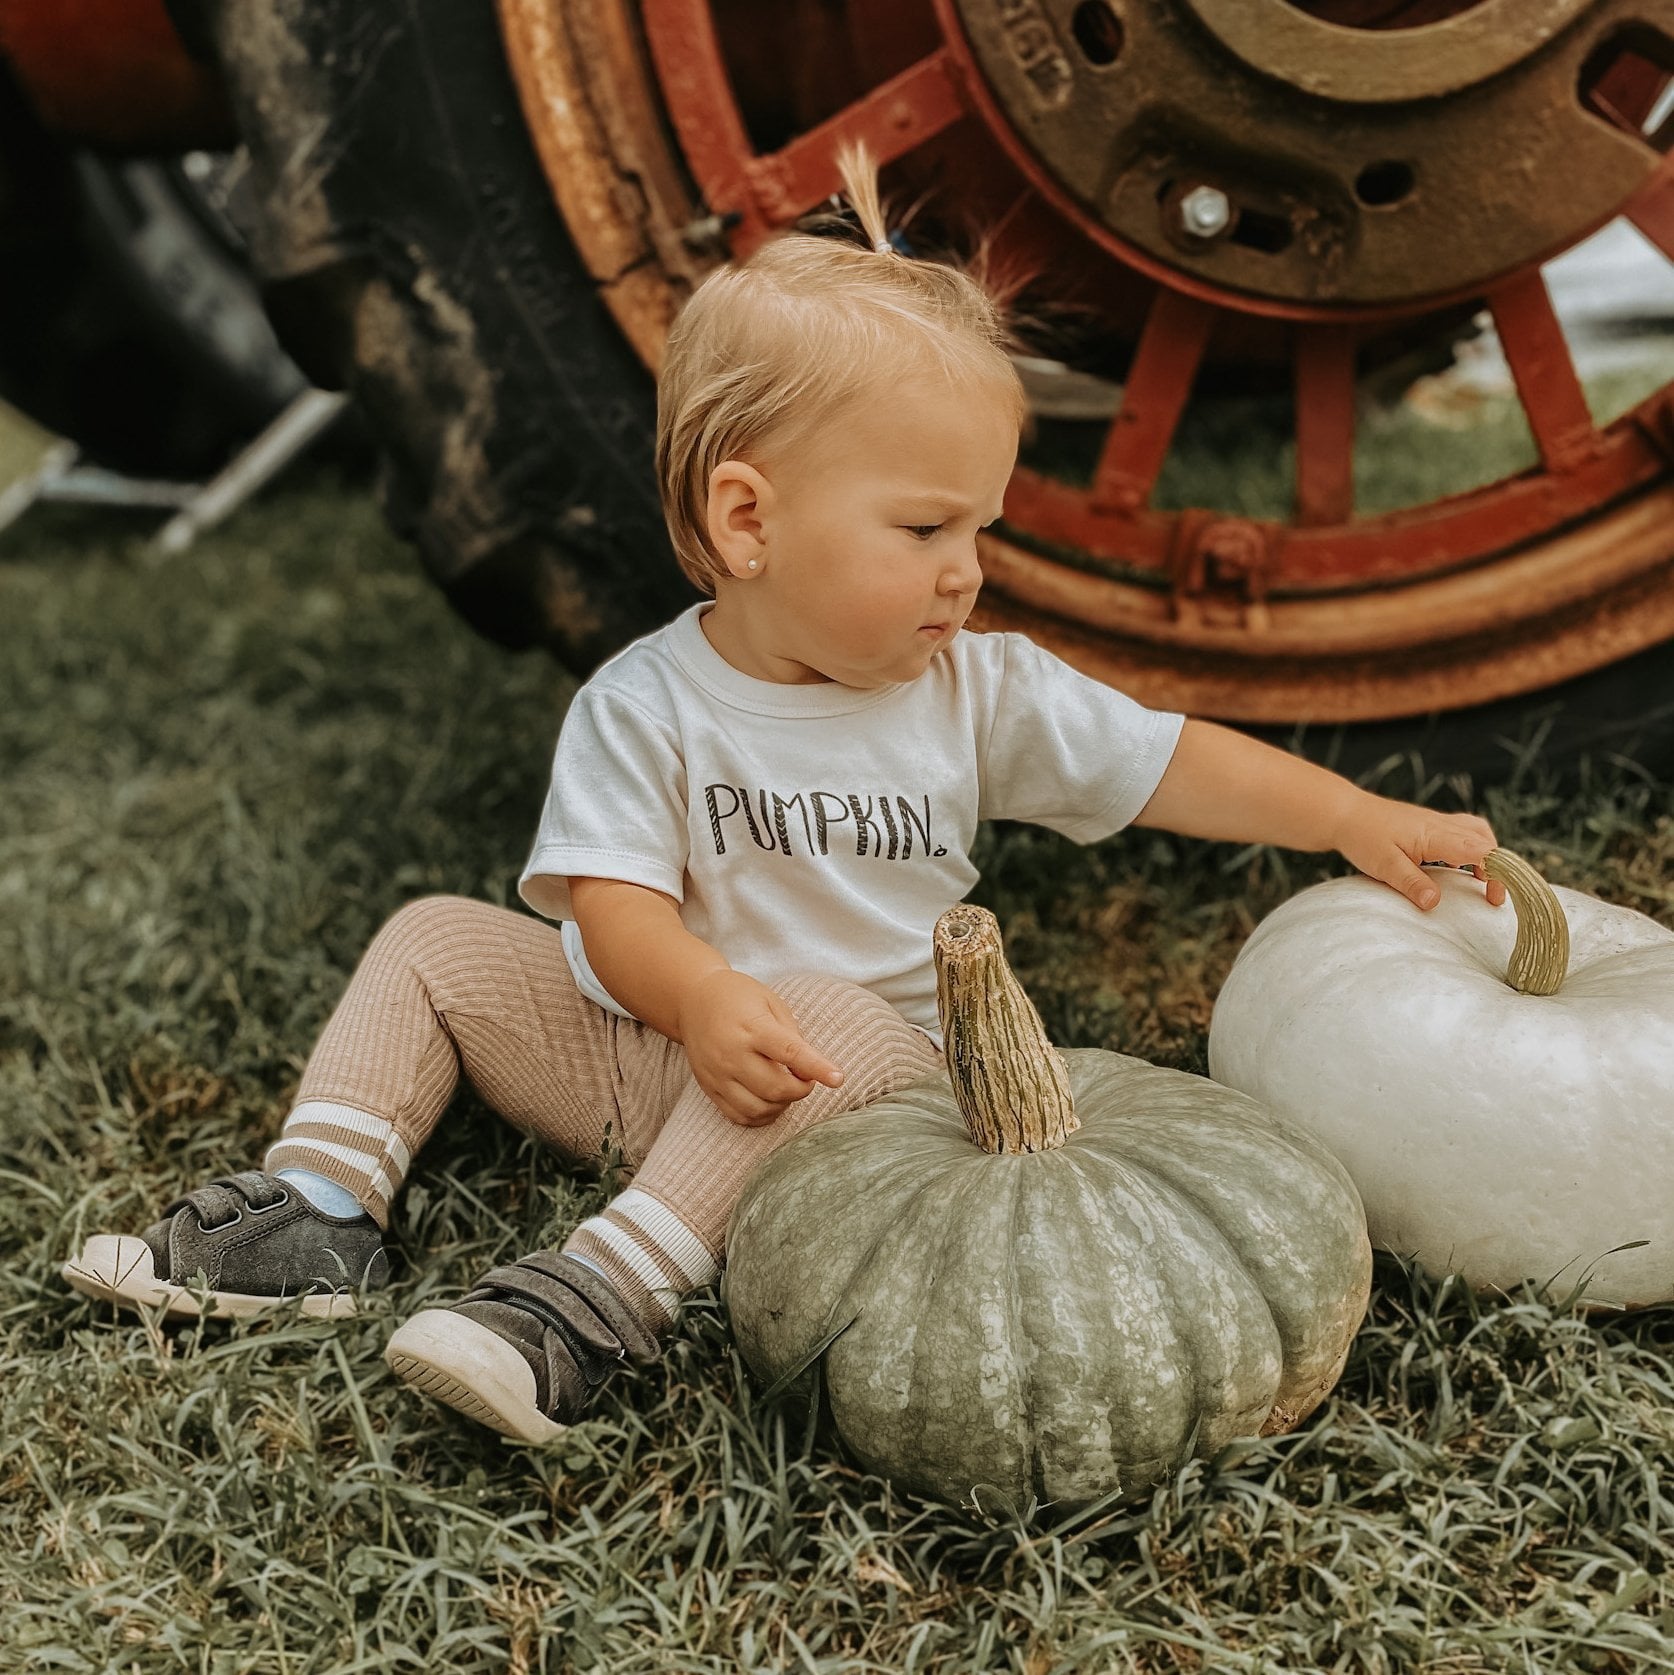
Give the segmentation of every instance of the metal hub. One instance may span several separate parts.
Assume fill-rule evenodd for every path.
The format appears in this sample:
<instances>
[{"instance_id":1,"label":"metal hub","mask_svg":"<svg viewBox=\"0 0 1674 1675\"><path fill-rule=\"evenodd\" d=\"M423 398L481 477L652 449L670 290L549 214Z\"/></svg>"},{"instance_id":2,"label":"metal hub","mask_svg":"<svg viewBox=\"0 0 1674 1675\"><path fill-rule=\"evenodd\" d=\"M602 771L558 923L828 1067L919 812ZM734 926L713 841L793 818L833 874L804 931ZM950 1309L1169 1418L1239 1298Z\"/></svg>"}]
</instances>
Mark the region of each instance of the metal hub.
<instances>
[{"instance_id":1,"label":"metal hub","mask_svg":"<svg viewBox=\"0 0 1674 1675\"><path fill-rule=\"evenodd\" d=\"M1582 96L1611 41L1630 23L1674 21L1668 0L1492 0L1423 27L1373 32L1329 23L1282 0L944 0L983 84L984 114L1033 180L1119 255L1184 271L1211 288L1302 310L1400 306L1462 295L1579 241L1642 185L1654 162L1643 143L1587 108Z\"/></svg>"}]
</instances>

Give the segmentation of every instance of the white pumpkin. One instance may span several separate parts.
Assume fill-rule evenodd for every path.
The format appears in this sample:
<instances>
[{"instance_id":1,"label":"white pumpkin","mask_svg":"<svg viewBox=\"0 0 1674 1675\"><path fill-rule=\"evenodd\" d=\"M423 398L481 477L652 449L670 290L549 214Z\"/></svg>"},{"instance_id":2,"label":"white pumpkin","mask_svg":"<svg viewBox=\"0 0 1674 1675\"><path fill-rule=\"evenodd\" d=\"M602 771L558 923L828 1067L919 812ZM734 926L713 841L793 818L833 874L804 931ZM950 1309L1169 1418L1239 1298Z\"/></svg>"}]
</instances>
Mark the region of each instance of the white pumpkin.
<instances>
[{"instance_id":1,"label":"white pumpkin","mask_svg":"<svg viewBox=\"0 0 1674 1675\"><path fill-rule=\"evenodd\" d=\"M1633 1308L1674 1300L1674 933L1642 914L1545 882L1516 857L1496 850L1486 865L1512 892L1506 906L1489 907L1482 883L1457 871L1435 874L1441 903L1425 914L1384 884L1356 876L1305 889L1262 921L1235 961L1213 1011L1209 1072L1320 1139L1345 1167L1363 1198L1373 1245L1415 1258L1431 1273L1459 1272L1473 1287L1511 1289L1528 1277L1562 1295L1590 1272L1582 1304ZM1526 993L1507 981L1516 942L1516 969Z\"/></svg>"}]
</instances>

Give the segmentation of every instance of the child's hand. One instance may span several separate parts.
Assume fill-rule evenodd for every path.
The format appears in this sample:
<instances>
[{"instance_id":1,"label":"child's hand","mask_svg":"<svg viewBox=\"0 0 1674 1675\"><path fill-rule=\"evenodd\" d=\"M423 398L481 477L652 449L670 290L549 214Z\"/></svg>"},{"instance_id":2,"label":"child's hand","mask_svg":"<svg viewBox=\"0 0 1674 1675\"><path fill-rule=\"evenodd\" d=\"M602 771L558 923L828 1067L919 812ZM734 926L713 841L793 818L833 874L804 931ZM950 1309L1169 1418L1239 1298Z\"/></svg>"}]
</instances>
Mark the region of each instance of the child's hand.
<instances>
[{"instance_id":1,"label":"child's hand","mask_svg":"<svg viewBox=\"0 0 1674 1675\"><path fill-rule=\"evenodd\" d=\"M1488 822L1471 814L1443 814L1418 806L1366 793L1350 801L1334 835L1334 847L1363 873L1389 884L1426 911L1440 901L1439 889L1419 869L1421 863L1437 861L1470 868L1481 879L1481 860L1498 845ZM1498 906L1506 899L1504 885L1489 879L1486 894L1489 905Z\"/></svg>"},{"instance_id":2,"label":"child's hand","mask_svg":"<svg viewBox=\"0 0 1674 1675\"><path fill-rule=\"evenodd\" d=\"M789 1008L774 990L741 972L720 969L695 981L682 996L679 1011L680 1036L696 1081L727 1118L742 1126L763 1126L775 1120L790 1104L809 1093L817 1081L834 1088L842 1084L843 1072L807 1045Z\"/></svg>"}]
</instances>

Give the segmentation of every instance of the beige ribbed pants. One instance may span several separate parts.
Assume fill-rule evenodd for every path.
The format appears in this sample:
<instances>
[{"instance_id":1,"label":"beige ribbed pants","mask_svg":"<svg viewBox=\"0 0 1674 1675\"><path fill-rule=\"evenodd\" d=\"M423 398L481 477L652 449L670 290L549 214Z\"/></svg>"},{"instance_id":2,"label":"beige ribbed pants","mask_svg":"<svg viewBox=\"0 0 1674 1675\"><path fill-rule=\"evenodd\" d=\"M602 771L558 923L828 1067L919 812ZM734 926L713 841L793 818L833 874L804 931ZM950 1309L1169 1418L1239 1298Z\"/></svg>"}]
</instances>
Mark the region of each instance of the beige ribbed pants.
<instances>
[{"instance_id":1,"label":"beige ribbed pants","mask_svg":"<svg viewBox=\"0 0 1674 1675\"><path fill-rule=\"evenodd\" d=\"M839 1090L818 1085L767 1126L748 1128L729 1122L691 1077L682 1048L646 1024L619 1017L580 994L569 971L557 928L519 913L464 898L434 897L413 901L394 915L373 939L308 1061L295 1101L300 1109L265 1156L264 1167L309 1169L346 1185L382 1227L413 1157L435 1131L463 1073L495 1111L575 1164L600 1163L613 1146L636 1173L634 1188L665 1206L720 1260L728 1218L751 1171L776 1147L819 1120L868 1104L940 1069L943 1057L930 1039L875 994L840 979L812 973L776 983L807 1041L846 1072Z\"/></svg>"}]
</instances>

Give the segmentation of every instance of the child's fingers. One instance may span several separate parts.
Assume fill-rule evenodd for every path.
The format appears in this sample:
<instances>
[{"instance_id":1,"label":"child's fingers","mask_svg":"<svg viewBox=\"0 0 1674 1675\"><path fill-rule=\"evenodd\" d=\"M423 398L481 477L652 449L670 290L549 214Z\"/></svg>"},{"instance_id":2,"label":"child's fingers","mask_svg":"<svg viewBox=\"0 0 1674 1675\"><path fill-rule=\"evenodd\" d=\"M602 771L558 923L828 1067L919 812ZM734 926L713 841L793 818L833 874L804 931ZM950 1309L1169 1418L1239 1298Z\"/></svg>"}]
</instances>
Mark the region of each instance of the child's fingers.
<instances>
[{"instance_id":1,"label":"child's fingers","mask_svg":"<svg viewBox=\"0 0 1674 1675\"><path fill-rule=\"evenodd\" d=\"M1460 815L1432 827L1423 834L1424 853L1414 858L1426 862L1442 862L1458 867L1479 865L1496 846L1495 835L1490 825L1478 816Z\"/></svg>"},{"instance_id":2,"label":"child's fingers","mask_svg":"<svg viewBox=\"0 0 1674 1675\"><path fill-rule=\"evenodd\" d=\"M835 1088L840 1087L845 1077L842 1070L798 1037L785 1044L787 1051L771 1055L793 1075L811 1084L817 1082Z\"/></svg>"},{"instance_id":3,"label":"child's fingers","mask_svg":"<svg viewBox=\"0 0 1674 1675\"><path fill-rule=\"evenodd\" d=\"M763 1099L743 1082L732 1081L719 1090L711 1092L711 1097L725 1116L737 1126L752 1127L766 1126L774 1121L783 1111L785 1104Z\"/></svg>"},{"instance_id":4,"label":"child's fingers","mask_svg":"<svg viewBox=\"0 0 1674 1675\"><path fill-rule=\"evenodd\" d=\"M1378 875L1426 912L1440 902L1440 889L1419 870L1426 864L1444 864L1471 871L1482 878L1481 863L1497 843L1488 822L1474 815L1458 815L1428 826L1409 849L1403 845ZM1496 906L1503 897L1503 888L1490 882L1487 896Z\"/></svg>"},{"instance_id":5,"label":"child's fingers","mask_svg":"<svg viewBox=\"0 0 1674 1675\"><path fill-rule=\"evenodd\" d=\"M1434 907L1441 897L1438 888L1404 852L1397 850L1384 866L1378 869L1376 876L1404 895L1421 909L1428 910Z\"/></svg>"},{"instance_id":6,"label":"child's fingers","mask_svg":"<svg viewBox=\"0 0 1674 1675\"><path fill-rule=\"evenodd\" d=\"M783 1066L795 1076L807 1082L818 1082L834 1088L841 1085L844 1074L839 1067L813 1049L800 1035L794 1020L786 1009L774 1007L774 1019L781 1026L777 1031L767 1030L756 1042L757 1050L770 1059Z\"/></svg>"},{"instance_id":7,"label":"child's fingers","mask_svg":"<svg viewBox=\"0 0 1674 1675\"><path fill-rule=\"evenodd\" d=\"M815 1085L812 1080L797 1076L779 1061L758 1053L742 1076L743 1083L759 1098L783 1106L807 1095Z\"/></svg>"},{"instance_id":8,"label":"child's fingers","mask_svg":"<svg viewBox=\"0 0 1674 1675\"><path fill-rule=\"evenodd\" d=\"M1482 865L1478 864L1459 865L1456 870L1467 872L1485 885L1486 898L1488 905L1497 907L1503 904L1507 898L1504 884L1500 881L1487 876ZM1439 866L1450 863L1436 862L1423 863L1427 866Z\"/></svg>"},{"instance_id":9,"label":"child's fingers","mask_svg":"<svg viewBox=\"0 0 1674 1675\"><path fill-rule=\"evenodd\" d=\"M1487 877L1483 867L1478 863L1468 869L1478 880L1484 882L1486 890L1486 900L1490 906L1501 906L1506 899L1506 887L1501 881Z\"/></svg>"},{"instance_id":10,"label":"child's fingers","mask_svg":"<svg viewBox=\"0 0 1674 1675\"><path fill-rule=\"evenodd\" d=\"M703 1092L728 1120L736 1125L748 1127L763 1126L775 1120L785 1107L785 1101L765 1098L747 1083L744 1077L750 1074L748 1066L735 1073L726 1072L711 1064L700 1069L694 1066L694 1076Z\"/></svg>"}]
</instances>

